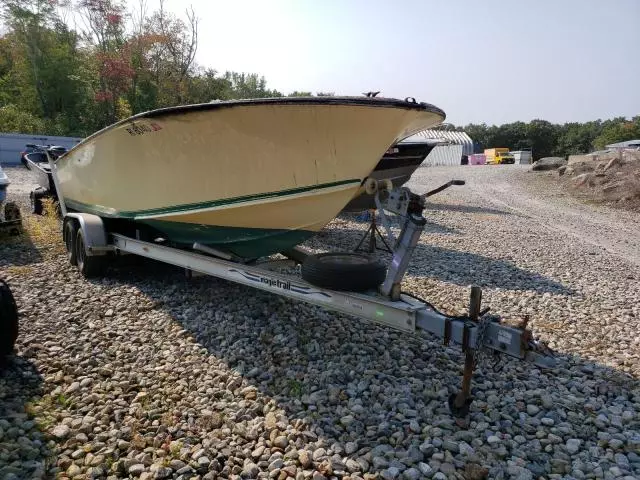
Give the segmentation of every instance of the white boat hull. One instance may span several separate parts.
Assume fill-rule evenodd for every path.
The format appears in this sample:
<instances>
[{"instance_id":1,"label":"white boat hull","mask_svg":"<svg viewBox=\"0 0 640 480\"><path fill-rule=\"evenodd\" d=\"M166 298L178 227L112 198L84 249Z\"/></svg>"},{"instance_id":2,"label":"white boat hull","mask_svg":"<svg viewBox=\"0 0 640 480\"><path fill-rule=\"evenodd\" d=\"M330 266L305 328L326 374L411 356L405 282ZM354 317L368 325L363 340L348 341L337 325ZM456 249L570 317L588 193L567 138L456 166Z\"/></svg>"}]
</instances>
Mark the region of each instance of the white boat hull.
<instances>
[{"instance_id":1,"label":"white boat hull","mask_svg":"<svg viewBox=\"0 0 640 480\"><path fill-rule=\"evenodd\" d=\"M390 144L416 131L440 123L444 118L444 113L432 106L420 108L416 104L369 99L320 101L316 99L278 99L198 105L149 112L116 124L86 139L58 160L58 175L61 191L69 209L95 213L105 217L128 219L152 226L175 242L188 244L196 241L220 246L247 254L239 244L264 240L260 253L296 244L331 221L352 198ZM266 244L277 239L272 247Z\"/></svg>"}]
</instances>

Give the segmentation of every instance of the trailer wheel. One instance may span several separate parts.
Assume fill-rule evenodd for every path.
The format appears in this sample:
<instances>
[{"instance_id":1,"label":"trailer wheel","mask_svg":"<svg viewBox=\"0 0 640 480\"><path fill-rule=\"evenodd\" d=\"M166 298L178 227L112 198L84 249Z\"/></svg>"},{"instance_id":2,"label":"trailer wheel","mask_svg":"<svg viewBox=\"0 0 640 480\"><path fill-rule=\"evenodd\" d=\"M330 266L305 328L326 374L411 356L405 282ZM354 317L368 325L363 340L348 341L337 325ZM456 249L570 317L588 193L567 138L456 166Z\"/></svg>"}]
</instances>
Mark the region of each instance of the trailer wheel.
<instances>
[{"instance_id":1,"label":"trailer wheel","mask_svg":"<svg viewBox=\"0 0 640 480\"><path fill-rule=\"evenodd\" d=\"M46 191L41 187L37 187L39 188L33 189L30 193L30 201L32 213L38 215L42 215L43 211L43 207L42 200L46 195Z\"/></svg>"},{"instance_id":2,"label":"trailer wheel","mask_svg":"<svg viewBox=\"0 0 640 480\"><path fill-rule=\"evenodd\" d=\"M77 226L74 220L69 219L65 221L64 228L64 241L69 263L73 266L77 266L77 253L76 248Z\"/></svg>"},{"instance_id":3,"label":"trailer wheel","mask_svg":"<svg viewBox=\"0 0 640 480\"><path fill-rule=\"evenodd\" d=\"M13 352L19 329L18 320L18 311L16 303L12 293L8 285L4 280L0 279L0 364L4 364L6 357Z\"/></svg>"},{"instance_id":4,"label":"trailer wheel","mask_svg":"<svg viewBox=\"0 0 640 480\"><path fill-rule=\"evenodd\" d=\"M99 276L102 270L104 264L102 256L93 256L87 255L84 236L82 229L80 227L77 231L75 245L77 268L84 277L89 278Z\"/></svg>"},{"instance_id":5,"label":"trailer wheel","mask_svg":"<svg viewBox=\"0 0 640 480\"><path fill-rule=\"evenodd\" d=\"M384 281L386 274L386 267L374 259L362 254L333 252L311 255L307 256L302 264L302 278L312 284L319 287L342 291L364 291L376 288Z\"/></svg>"}]
</instances>

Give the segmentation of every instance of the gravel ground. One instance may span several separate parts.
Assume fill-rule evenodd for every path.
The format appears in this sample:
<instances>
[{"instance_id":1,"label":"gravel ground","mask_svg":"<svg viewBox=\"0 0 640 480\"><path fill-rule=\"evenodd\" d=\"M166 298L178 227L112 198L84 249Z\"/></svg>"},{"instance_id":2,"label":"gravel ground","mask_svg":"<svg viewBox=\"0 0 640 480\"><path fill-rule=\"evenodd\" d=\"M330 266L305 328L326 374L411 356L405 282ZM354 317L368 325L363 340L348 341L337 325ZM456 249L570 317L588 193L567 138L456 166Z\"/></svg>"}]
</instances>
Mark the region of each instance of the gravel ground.
<instances>
[{"instance_id":1,"label":"gravel ground","mask_svg":"<svg viewBox=\"0 0 640 480\"><path fill-rule=\"evenodd\" d=\"M105 279L84 281L55 249L31 244L0 244L0 274L10 281L23 317L16 358L0 379L0 478L251 478L434 479L636 478L640 476L640 349L637 332L640 316L639 215L583 204L567 196L547 177L529 173L521 166L420 169L409 184L420 193L453 178L466 178L467 186L452 188L434 198L426 213L429 222L413 261L405 288L452 313L464 312L470 284L483 286L485 303L509 321L530 315L532 329L555 349L564 361L552 372L543 372L524 362L504 359L500 373L482 364L474 377L474 400L468 428L457 427L444 405L449 394L458 390L463 358L458 348L446 348L428 335L414 337L209 277L187 281L177 270L144 261L114 264ZM314 250L354 247L366 224L344 215L307 244ZM12 194L26 206L29 179L21 169L8 169Z\"/></svg>"}]
</instances>

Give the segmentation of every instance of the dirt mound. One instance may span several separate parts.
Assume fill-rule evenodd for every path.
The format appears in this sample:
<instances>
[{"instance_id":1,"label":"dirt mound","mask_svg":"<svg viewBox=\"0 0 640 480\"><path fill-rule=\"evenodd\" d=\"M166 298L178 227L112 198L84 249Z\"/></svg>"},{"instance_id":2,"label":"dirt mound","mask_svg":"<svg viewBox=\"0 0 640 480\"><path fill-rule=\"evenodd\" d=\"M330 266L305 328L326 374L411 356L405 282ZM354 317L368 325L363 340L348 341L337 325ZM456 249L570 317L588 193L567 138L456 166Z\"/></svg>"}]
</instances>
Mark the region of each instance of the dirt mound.
<instances>
[{"instance_id":1,"label":"dirt mound","mask_svg":"<svg viewBox=\"0 0 640 480\"><path fill-rule=\"evenodd\" d=\"M590 199L640 211L640 150L624 150L615 152L608 152L599 154L574 156L569 159L569 165L558 168L558 173L563 179L569 189L575 193L583 195Z\"/></svg>"}]
</instances>

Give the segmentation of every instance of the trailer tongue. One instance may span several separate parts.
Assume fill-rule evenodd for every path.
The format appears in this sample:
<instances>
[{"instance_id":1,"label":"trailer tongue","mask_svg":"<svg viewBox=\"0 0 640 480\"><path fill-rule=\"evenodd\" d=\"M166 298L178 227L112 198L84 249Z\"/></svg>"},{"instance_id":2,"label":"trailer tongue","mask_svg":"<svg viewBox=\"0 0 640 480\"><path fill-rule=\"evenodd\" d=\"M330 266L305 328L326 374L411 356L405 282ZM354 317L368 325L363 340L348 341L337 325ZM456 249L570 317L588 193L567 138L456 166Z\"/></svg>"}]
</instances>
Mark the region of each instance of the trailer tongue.
<instances>
[{"instance_id":1,"label":"trailer tongue","mask_svg":"<svg viewBox=\"0 0 640 480\"><path fill-rule=\"evenodd\" d=\"M372 182L368 188L375 196L387 233L389 244L393 245L392 258L386 271L386 276L378 288L363 292L341 291L317 286L301 277L276 273L267 268L271 261L248 262L228 254L194 244L190 250L141 239L146 232L138 229L132 234L93 214L67 212L61 190L57 188L63 220L63 236L70 261L85 276L102 275L106 255L134 254L184 268L188 272L196 272L217 277L360 318L409 333L424 330L442 339L444 346L453 343L461 346L466 355L461 390L449 398L449 406L453 416L463 419L468 415L471 402L471 379L479 360L488 353L501 353L531 362L542 368L554 367L555 361L552 352L542 344L535 341L526 324L516 327L503 324L499 317L482 308L481 301L482 293L479 287L471 287L468 315L454 316L443 314L428 302L402 290L401 285L412 255L426 223L423 213L426 198L450 186L464 183L453 181L422 196L418 196L406 188L388 190L388 182ZM397 239L393 235L384 211L400 216L404 222ZM282 254L297 262L304 264L311 256L297 248ZM57 187L57 175L54 161L49 157L54 181Z\"/></svg>"}]
</instances>

